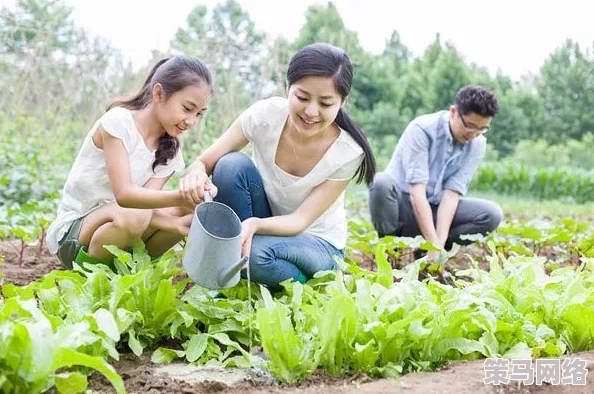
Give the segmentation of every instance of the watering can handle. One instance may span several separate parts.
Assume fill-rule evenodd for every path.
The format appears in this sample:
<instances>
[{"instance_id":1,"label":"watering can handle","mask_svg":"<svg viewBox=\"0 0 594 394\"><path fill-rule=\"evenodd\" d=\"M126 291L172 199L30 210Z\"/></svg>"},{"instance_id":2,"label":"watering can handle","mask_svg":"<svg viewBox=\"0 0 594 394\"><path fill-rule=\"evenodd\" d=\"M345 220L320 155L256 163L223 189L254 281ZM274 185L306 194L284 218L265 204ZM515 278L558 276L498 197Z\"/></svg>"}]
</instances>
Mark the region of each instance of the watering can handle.
<instances>
[{"instance_id":1,"label":"watering can handle","mask_svg":"<svg viewBox=\"0 0 594 394\"><path fill-rule=\"evenodd\" d=\"M212 200L213 200L211 195L209 191L205 191L203 195L204 199L204 202L212 202Z\"/></svg>"}]
</instances>

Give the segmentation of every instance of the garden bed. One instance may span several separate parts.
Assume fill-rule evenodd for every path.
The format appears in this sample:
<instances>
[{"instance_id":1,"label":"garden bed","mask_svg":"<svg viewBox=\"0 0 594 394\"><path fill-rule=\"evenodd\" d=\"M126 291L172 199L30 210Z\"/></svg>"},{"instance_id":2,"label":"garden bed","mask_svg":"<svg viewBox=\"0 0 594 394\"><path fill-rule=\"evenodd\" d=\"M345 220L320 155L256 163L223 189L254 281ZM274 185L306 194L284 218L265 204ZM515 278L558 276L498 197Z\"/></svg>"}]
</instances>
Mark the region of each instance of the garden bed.
<instances>
[{"instance_id":1,"label":"garden bed","mask_svg":"<svg viewBox=\"0 0 594 394\"><path fill-rule=\"evenodd\" d=\"M151 362L148 350L141 358L122 350L120 361L111 362L122 378L129 393L234 393L240 394L263 393L301 393L306 394L335 392L340 393L465 393L479 394L496 393L590 393L594 384L594 376L589 373L586 386L554 386L550 384L525 386L514 381L507 385L496 386L484 384L483 360L450 363L437 372L412 373L397 379L372 379L364 375L336 378L320 373L314 374L298 384L277 384L267 372L235 368L199 367L184 363L158 364ZM35 248L28 248L21 266L17 265L18 255L13 247L6 242L0 242L0 252L5 256L2 268L5 283L24 285L43 276L52 270L61 268L59 261L44 250L40 255L36 254ZM113 388L102 375L95 373L89 378L89 385L95 392L113 393ZM460 269L466 268L469 260L465 255L469 253L480 254L481 250L469 248L458 251L460 256L453 261L453 267ZM586 352L572 355L587 360L589 372L594 365L594 352Z\"/></svg>"}]
</instances>

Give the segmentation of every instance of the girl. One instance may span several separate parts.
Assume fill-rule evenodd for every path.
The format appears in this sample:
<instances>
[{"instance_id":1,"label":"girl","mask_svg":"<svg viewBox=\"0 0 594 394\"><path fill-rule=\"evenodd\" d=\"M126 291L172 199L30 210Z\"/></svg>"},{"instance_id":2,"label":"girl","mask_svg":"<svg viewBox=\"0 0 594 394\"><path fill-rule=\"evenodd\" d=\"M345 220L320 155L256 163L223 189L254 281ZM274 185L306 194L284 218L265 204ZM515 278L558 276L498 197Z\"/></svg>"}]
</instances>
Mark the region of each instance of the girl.
<instances>
[{"instance_id":1,"label":"girl","mask_svg":"<svg viewBox=\"0 0 594 394\"><path fill-rule=\"evenodd\" d=\"M117 100L110 105L107 111L94 125L86 137L67 179L56 219L48 229L47 240L48 249L58 257L66 267L72 268L73 261L110 264L111 254L102 246L114 245L124 249L129 247L140 238L145 242L148 253L154 257L162 254L188 233L191 220L191 211L195 203L185 199L180 191L165 191L161 190L173 173L185 169L177 137L193 126L206 109L212 92L212 82L209 70L197 59L184 56L175 56L158 62L153 68L139 93L128 99ZM216 189L207 182L204 187L216 196Z\"/></svg>"},{"instance_id":2,"label":"girl","mask_svg":"<svg viewBox=\"0 0 594 394\"><path fill-rule=\"evenodd\" d=\"M288 70L288 98L275 97L259 101L243 112L225 133L191 165L187 174L181 181L180 188L188 202L199 203L209 188L208 175L212 173L212 182L220 188L216 200L232 207L242 221L243 254L250 257L249 268L252 280L267 285L273 292L280 289L279 283L289 278L303 283L317 272L335 268L335 256L342 257L347 235L347 224L344 206L344 191L352 178L370 184L375 172L375 160L365 135L342 109L350 91L353 72L351 62L343 50L328 44L314 44L303 48L292 58ZM253 143L253 161L239 151L249 143Z\"/></svg>"}]
</instances>

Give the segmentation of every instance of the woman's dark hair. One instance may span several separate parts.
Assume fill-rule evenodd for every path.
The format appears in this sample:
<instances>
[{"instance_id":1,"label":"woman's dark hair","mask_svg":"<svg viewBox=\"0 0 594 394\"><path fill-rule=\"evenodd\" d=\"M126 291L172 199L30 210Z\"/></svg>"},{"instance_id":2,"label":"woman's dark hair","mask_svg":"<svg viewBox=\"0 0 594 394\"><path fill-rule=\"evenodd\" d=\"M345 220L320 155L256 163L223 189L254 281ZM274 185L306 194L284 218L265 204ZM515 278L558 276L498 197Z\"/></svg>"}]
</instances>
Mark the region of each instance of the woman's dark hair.
<instances>
[{"instance_id":1,"label":"woman's dark hair","mask_svg":"<svg viewBox=\"0 0 594 394\"><path fill-rule=\"evenodd\" d=\"M135 95L129 98L121 99L116 99L109 104L107 110L116 107L123 107L132 110L136 110L144 108L152 101L152 94L153 88L156 83L160 83L163 89L166 100L174 93L183 89L188 86L205 83L210 87L212 92L212 78L210 72L207 67L198 60L192 57L182 55L178 55L158 61L150 72L143 85L142 89ZM177 138L166 133L159 138L157 150L155 154L155 159L152 165L153 171L159 165L163 165L175 156L180 146Z\"/></svg>"},{"instance_id":2,"label":"woman's dark hair","mask_svg":"<svg viewBox=\"0 0 594 394\"><path fill-rule=\"evenodd\" d=\"M323 76L332 78L336 89L344 103L350 92L353 75L353 69L350 59L343 50L332 45L324 43L317 43L306 46L297 52L290 61L287 73L287 78L289 86L308 76ZM370 185L375 174L376 168L375 157L364 133L345 111L341 107L334 122L342 129L349 133L356 142L364 150L364 160L355 175L357 184L363 181Z\"/></svg>"},{"instance_id":3,"label":"woman's dark hair","mask_svg":"<svg viewBox=\"0 0 594 394\"><path fill-rule=\"evenodd\" d=\"M483 117L494 117L499 110L499 107L496 96L492 91L484 87L477 85L468 85L461 88L458 92L455 99L455 104L461 114L466 115L470 113L474 113Z\"/></svg>"}]
</instances>

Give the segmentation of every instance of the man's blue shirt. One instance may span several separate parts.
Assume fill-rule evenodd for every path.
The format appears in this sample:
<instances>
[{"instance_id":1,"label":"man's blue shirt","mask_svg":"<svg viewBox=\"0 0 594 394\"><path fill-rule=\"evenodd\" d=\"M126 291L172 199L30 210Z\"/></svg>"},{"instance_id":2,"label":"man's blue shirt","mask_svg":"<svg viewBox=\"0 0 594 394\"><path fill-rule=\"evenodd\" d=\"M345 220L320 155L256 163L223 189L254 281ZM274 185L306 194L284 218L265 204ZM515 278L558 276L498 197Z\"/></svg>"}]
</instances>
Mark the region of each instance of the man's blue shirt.
<instances>
[{"instance_id":1,"label":"man's blue shirt","mask_svg":"<svg viewBox=\"0 0 594 394\"><path fill-rule=\"evenodd\" d=\"M386 169L397 181L397 185L402 192L409 193L409 184L425 184L428 202L437 206L440 202L444 189L454 190L461 195L465 195L471 180L486 151L486 140L484 136L478 136L466 144L459 143L454 140L449 127L449 111L441 111L431 114L423 115L413 120L407 127L398 142L392 157Z\"/></svg>"}]
</instances>

